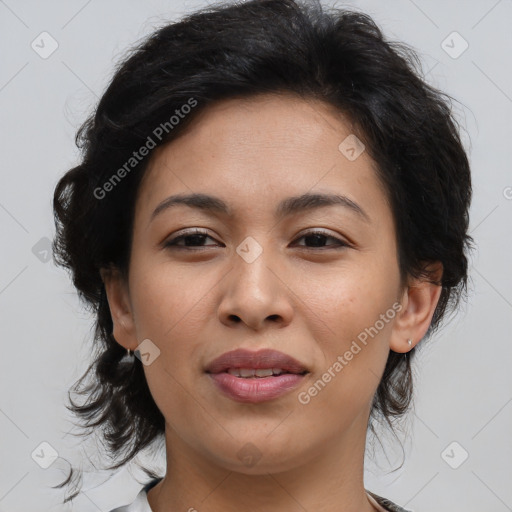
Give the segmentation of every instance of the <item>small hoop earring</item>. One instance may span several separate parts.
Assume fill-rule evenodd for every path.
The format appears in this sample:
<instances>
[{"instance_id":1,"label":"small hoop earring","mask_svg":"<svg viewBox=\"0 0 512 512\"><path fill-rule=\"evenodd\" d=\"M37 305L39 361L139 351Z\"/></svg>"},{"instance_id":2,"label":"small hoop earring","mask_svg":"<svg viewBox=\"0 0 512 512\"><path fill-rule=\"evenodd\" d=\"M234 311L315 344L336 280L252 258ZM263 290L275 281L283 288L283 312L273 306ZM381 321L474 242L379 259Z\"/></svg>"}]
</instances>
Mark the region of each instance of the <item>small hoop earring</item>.
<instances>
[{"instance_id":1,"label":"small hoop earring","mask_svg":"<svg viewBox=\"0 0 512 512\"><path fill-rule=\"evenodd\" d=\"M120 359L119 364L133 364L134 358L134 354L130 349L126 349L126 354Z\"/></svg>"}]
</instances>

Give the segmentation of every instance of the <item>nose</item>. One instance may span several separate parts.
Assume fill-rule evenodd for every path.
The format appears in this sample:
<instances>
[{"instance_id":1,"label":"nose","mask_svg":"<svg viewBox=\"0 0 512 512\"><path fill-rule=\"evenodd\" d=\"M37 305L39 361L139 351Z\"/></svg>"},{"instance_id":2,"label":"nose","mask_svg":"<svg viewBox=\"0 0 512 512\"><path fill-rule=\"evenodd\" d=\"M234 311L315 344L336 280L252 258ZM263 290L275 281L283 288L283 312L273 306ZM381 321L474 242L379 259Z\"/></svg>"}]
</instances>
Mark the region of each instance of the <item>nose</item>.
<instances>
[{"instance_id":1,"label":"nose","mask_svg":"<svg viewBox=\"0 0 512 512\"><path fill-rule=\"evenodd\" d=\"M242 323L254 330L262 330L270 323L277 323L282 328L291 322L293 314L293 284L283 266L278 264L277 257L265 249L254 261L249 262L240 257L238 253L234 253L234 260L232 269L223 281L221 299L218 309L218 315L221 322L230 327Z\"/></svg>"}]
</instances>

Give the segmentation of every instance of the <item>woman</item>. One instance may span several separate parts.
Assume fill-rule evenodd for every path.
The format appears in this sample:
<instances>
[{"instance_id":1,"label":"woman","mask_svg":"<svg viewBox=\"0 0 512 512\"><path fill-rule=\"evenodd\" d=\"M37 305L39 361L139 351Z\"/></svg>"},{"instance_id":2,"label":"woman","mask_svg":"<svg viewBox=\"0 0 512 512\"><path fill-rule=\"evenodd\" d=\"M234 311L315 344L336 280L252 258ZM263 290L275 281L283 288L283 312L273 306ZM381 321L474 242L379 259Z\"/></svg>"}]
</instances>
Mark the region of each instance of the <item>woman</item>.
<instances>
[{"instance_id":1,"label":"woman","mask_svg":"<svg viewBox=\"0 0 512 512\"><path fill-rule=\"evenodd\" d=\"M82 163L64 175L55 189L54 203L57 231L54 247L56 261L71 270L76 288L97 314L98 355L83 378L92 376L91 384L81 391L89 400L72 408L92 426L101 427L111 455L127 454L111 469L120 467L157 439L165 439L167 466L166 476L154 474L132 503L115 510L128 511L302 510L358 512L406 510L364 488L363 465L367 431L380 419L389 426L408 410L412 395L411 363L417 344L425 342L466 291L469 211L471 194L470 169L446 95L426 84L415 70L416 55L404 45L387 42L374 22L365 14L299 4L291 0L254 0L211 6L157 31L123 61L93 115L81 128L76 140L84 151Z\"/></svg>"}]
</instances>

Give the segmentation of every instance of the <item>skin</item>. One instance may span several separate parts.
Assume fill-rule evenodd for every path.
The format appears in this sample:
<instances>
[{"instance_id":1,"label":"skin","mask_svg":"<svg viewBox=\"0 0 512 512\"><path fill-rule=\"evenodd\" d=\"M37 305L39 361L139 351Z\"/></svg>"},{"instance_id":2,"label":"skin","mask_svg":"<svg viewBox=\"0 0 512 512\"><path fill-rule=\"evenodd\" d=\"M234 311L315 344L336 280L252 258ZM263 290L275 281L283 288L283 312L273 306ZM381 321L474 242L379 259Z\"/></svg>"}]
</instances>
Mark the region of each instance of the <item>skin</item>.
<instances>
[{"instance_id":1,"label":"skin","mask_svg":"<svg viewBox=\"0 0 512 512\"><path fill-rule=\"evenodd\" d=\"M154 152L137 197L128 282L114 269L102 271L114 325L114 338L124 347L133 350L146 338L159 348L161 354L144 370L153 398L166 419L167 476L147 494L153 512L186 511L193 507L200 512L237 511L265 511L368 512L374 510L364 490L363 461L370 407L390 350L403 353L411 349L406 339L420 340L427 331L442 288L419 280L400 281L394 220L382 186L367 151L351 162L337 147L354 130L348 121L329 105L285 95L264 95L248 99L229 99L208 107L183 135ZM214 358L237 347L255 350L268 347L288 353L310 369L300 387L275 400L256 404L237 403L219 392L203 369ZM360 332L371 326L398 301L402 308L307 405L300 402L297 394L310 388L349 348ZM273 211L282 199L307 192L338 193L349 197L365 211L368 221L345 206L331 206L295 214L278 222ZM181 205L165 211L149 221L155 206L172 194L200 192L220 197L233 209L233 218L218 216ZM187 228L207 230L209 238L199 239L191 249L162 246ZM263 249L259 257L249 264L235 250L250 235ZM236 454L250 442L259 458L254 465L244 464ZM318 229L350 245L338 247L336 240L325 238L317 245L303 234Z\"/></svg>"}]
</instances>

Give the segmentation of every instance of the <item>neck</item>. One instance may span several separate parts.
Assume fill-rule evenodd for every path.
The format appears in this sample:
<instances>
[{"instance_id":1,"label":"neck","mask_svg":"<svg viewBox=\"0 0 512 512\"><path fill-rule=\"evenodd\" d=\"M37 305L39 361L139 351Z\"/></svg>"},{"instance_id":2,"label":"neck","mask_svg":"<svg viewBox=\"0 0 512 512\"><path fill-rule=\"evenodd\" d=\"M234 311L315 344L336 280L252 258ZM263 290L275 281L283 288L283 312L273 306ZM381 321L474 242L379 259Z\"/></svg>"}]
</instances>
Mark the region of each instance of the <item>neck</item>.
<instances>
[{"instance_id":1,"label":"neck","mask_svg":"<svg viewBox=\"0 0 512 512\"><path fill-rule=\"evenodd\" d=\"M225 468L191 447L176 435L172 428L166 427L167 469L165 478L148 492L148 501L153 512L197 511L202 512L237 512L244 510L251 512L262 511L271 512L315 510L315 512L374 512L374 508L368 500L363 481L363 469L367 422L362 416L341 439L337 438L335 445L330 438L321 445L315 445L309 453L301 453L301 465L292 464L289 468L275 472L260 469L258 473L247 474Z\"/></svg>"}]
</instances>

